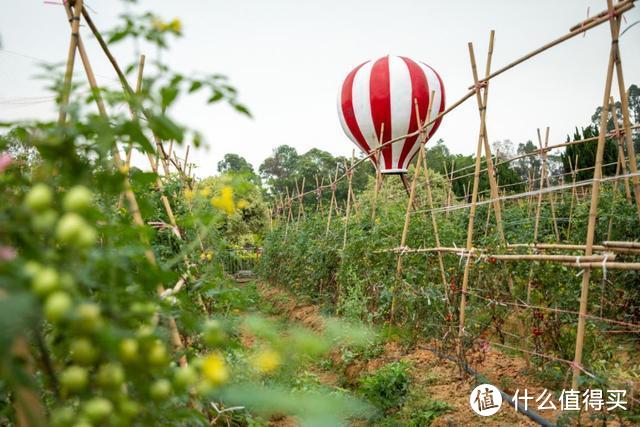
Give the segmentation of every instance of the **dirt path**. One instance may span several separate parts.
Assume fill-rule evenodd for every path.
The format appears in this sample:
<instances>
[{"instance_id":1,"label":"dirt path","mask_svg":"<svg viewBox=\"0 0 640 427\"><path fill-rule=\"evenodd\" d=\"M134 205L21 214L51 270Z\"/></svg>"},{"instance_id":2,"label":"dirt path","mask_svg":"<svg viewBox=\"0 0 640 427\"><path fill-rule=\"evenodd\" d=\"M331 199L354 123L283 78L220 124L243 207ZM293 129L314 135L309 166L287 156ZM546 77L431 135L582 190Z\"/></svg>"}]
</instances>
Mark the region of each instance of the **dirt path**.
<instances>
[{"instance_id":1,"label":"dirt path","mask_svg":"<svg viewBox=\"0 0 640 427\"><path fill-rule=\"evenodd\" d=\"M343 368L341 372L324 371L317 367L313 370L323 384L333 387L341 381L355 385L362 374L374 372L381 367L393 361L406 361L411 363L412 387L434 400L445 402L454 409L450 412L442 415L433 422L433 426L485 425L498 426L533 426L538 425L505 403L499 412L491 417L480 417L473 412L469 405L469 394L476 384L473 378L460 378L457 364L439 357L426 348L428 344L423 342L407 350L394 341L385 343L381 354L369 360L355 360ZM258 291L262 297L272 305L277 313L290 321L299 322L312 329L319 331L323 329L324 320L319 306L297 303L294 297L282 289L259 283ZM533 384L524 383L525 378L518 376L524 362L518 359L513 359L496 351L489 351L483 361L474 365L474 369L478 370L496 384L505 382L519 385L537 391ZM280 420L272 420L274 426L288 426L295 425L295 420L288 417ZM551 413L547 412L544 416L552 419ZM340 357L337 353L329 356L333 358ZM505 390L510 394L515 390Z\"/></svg>"}]
</instances>

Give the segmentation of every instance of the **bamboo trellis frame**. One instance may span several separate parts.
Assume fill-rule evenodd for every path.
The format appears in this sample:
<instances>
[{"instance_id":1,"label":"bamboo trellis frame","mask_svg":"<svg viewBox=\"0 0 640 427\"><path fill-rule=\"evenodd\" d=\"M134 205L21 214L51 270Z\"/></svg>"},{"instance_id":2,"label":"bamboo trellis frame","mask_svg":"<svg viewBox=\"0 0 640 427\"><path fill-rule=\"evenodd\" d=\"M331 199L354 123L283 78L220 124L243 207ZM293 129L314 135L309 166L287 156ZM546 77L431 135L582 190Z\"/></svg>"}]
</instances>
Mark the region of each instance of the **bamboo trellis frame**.
<instances>
[{"instance_id":1,"label":"bamboo trellis frame","mask_svg":"<svg viewBox=\"0 0 640 427\"><path fill-rule=\"evenodd\" d=\"M464 335L466 295L472 258L498 260L508 262L553 262L583 270L578 329L573 370L574 387L583 368L581 362L585 320L588 316L586 306L590 269L609 269L640 270L640 262L615 262L616 253L639 254L640 245L633 242L618 242L614 244L595 244L594 240L600 183L623 180L633 194L640 219L640 181L631 134L640 124L630 124L620 56L617 40L621 15L634 7L634 0L624 0L614 5L608 0L606 10L572 27L568 33L489 74L491 56L493 51L493 32L491 36L487 62L486 77L478 79L471 43L469 47L475 83L467 93L432 120L418 125L417 131L382 143L368 154L349 166L343 175L335 177L329 184L318 188L333 188L332 201L335 197L335 184L345 178L350 179L353 170L368 159L373 158L386 146L410 136L419 135L433 123L476 94L480 115L480 127L475 164L455 170L452 163L450 172L444 165L447 191L444 207L436 208L431 201L427 201L428 209L412 209L416 190L410 190L403 236L399 247L375 252L398 252L397 283L401 280L402 256L408 253L434 253L439 257L450 252L465 260L459 319L459 339ZM509 158L493 160L486 135L486 100L489 81L506 71L546 50L590 29L608 22L611 30L611 48L600 127L603 131L596 137L548 145L548 130L544 145L540 136L538 150ZM555 192L571 190L568 226L570 231L575 202L589 194L591 198L586 244L538 243L535 237L532 243L508 244L502 235L503 249L508 251L520 248L534 250L534 254L489 254L487 250L474 248L472 239L474 218L477 206L488 204L493 208L499 233L503 227L500 217L501 203L527 197L529 210L533 196L537 196L536 223L540 222L540 206L543 194L548 194L555 237L560 241ZM496 166L531 156L540 156L546 164L546 154L551 150L598 140L595 166L579 169L577 157L569 160L570 172L557 177L560 183L552 186L544 164L539 179L532 176L524 183L529 186L528 191L518 194L506 194L506 186L497 185ZM435 214L443 211L446 215L456 209L470 209L466 248L441 247L439 241L436 248L408 248L405 244L410 214L430 213L435 222ZM613 177L602 178L603 158L604 142L613 136L618 142L619 157L616 163L620 168ZM606 123L614 70L617 78L622 114L622 130L614 114L614 131L606 133ZM452 182L473 175L473 187L465 188L464 203L455 205L452 200ZM482 172L488 172L490 184L488 199L479 200L478 181ZM422 166L426 167L425 147L420 148L414 181ZM576 182L576 173L585 170L593 170L594 178ZM564 255L545 252L558 251L583 251L585 255ZM373 201L377 198L379 174L376 169L376 186ZM348 223L345 223L343 247L346 243ZM459 172L472 167L474 171L466 175ZM626 144L626 157L621 144L623 137ZM534 190L533 181L539 181L538 191ZM347 206L352 194L350 188L347 195ZM571 176L571 182L565 182L564 175ZM486 156L484 160L480 157L484 147ZM629 172L624 170L628 158ZM591 187L590 192L585 193L583 188ZM375 219L375 207L370 217ZM327 233L331 219L329 214ZM564 195L560 200L564 203Z\"/></svg>"}]
</instances>

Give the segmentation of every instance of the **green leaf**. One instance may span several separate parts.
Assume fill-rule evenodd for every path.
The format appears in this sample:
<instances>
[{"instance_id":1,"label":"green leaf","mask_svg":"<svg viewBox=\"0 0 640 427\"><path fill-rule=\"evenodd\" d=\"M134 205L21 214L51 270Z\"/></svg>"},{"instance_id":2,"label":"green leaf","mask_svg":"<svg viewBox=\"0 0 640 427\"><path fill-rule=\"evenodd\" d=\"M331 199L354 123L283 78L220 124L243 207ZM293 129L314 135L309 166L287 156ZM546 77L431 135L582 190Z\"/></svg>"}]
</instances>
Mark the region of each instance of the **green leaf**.
<instances>
[{"instance_id":1,"label":"green leaf","mask_svg":"<svg viewBox=\"0 0 640 427\"><path fill-rule=\"evenodd\" d=\"M178 87L174 86L168 86L160 89L162 100L162 106L163 110L165 109L173 103L177 97L179 93Z\"/></svg>"},{"instance_id":2,"label":"green leaf","mask_svg":"<svg viewBox=\"0 0 640 427\"><path fill-rule=\"evenodd\" d=\"M241 104L233 103L235 104L232 104L236 111L237 111L251 118L253 117L248 109L248 108Z\"/></svg>"},{"instance_id":3,"label":"green leaf","mask_svg":"<svg viewBox=\"0 0 640 427\"><path fill-rule=\"evenodd\" d=\"M155 152L155 150L149 139L145 135L138 121L126 121L122 126L120 130L122 135L126 135L131 142L138 145L142 150L142 151L147 153L151 153Z\"/></svg>"},{"instance_id":4,"label":"green leaf","mask_svg":"<svg viewBox=\"0 0 640 427\"><path fill-rule=\"evenodd\" d=\"M216 89L213 94L207 101L209 103L214 103L220 100L224 97L224 94L218 90Z\"/></svg>"},{"instance_id":5,"label":"green leaf","mask_svg":"<svg viewBox=\"0 0 640 427\"><path fill-rule=\"evenodd\" d=\"M175 140L181 143L184 137L184 131L170 119L165 115L150 115L148 122L150 127L156 134L160 139L165 140Z\"/></svg>"},{"instance_id":6,"label":"green leaf","mask_svg":"<svg viewBox=\"0 0 640 427\"><path fill-rule=\"evenodd\" d=\"M203 83L202 82L198 80L194 80L191 84L189 89L188 92L191 93L192 93L200 89L203 85Z\"/></svg>"}]
</instances>

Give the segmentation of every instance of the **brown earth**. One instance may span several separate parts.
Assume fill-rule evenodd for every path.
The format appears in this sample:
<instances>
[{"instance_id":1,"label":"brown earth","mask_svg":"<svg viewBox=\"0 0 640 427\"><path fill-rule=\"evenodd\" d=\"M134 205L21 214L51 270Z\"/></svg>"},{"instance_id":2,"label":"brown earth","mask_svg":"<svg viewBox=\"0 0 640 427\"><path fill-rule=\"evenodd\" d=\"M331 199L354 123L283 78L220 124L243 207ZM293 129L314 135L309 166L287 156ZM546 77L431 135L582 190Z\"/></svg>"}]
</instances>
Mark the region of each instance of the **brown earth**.
<instances>
[{"instance_id":1,"label":"brown earth","mask_svg":"<svg viewBox=\"0 0 640 427\"><path fill-rule=\"evenodd\" d=\"M435 347L434 343L420 342L408 349L393 340L385 344L381 355L369 360L357 360L344 367L342 377L348 384L355 385L362 373L371 373L392 361L409 361L412 367L413 386L434 400L445 402L454 409L450 412L442 415L433 422L432 426L534 426L539 425L504 402L498 413L490 417L481 417L473 412L469 404L469 396L476 384L475 379L467 374L461 376L459 367L456 363L439 357L429 349ZM470 356L470 366L511 396L518 389L527 389L530 396L538 397L545 387L533 378L523 374L527 368L525 359L508 355L494 348L490 348L481 355L475 354ZM319 331L323 330L324 321L319 307L315 305L298 303L293 296L283 289L264 284L258 284L258 291L264 299L270 302L280 314L293 321L299 322L312 329ZM334 386L338 383L340 375L334 372L315 372L322 383L329 386ZM284 417L277 420L272 419L271 425L277 427L287 427L296 425L294 417ZM558 411L545 410L537 412L554 423L563 412ZM604 425L600 422L593 424L586 413L582 415L579 426ZM342 361L338 351L329 356L334 362L334 366L340 366ZM632 425L627 423L621 424L616 420L608 420L607 426ZM538 404L530 400L530 408L535 409Z\"/></svg>"}]
</instances>

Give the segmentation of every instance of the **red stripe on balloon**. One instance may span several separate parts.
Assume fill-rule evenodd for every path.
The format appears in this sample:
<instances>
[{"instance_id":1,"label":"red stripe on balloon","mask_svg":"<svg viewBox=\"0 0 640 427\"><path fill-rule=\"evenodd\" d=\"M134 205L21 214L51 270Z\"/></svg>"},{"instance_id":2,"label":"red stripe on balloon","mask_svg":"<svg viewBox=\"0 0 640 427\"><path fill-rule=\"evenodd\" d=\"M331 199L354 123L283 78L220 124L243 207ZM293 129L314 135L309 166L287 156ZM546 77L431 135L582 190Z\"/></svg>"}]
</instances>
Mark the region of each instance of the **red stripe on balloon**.
<instances>
[{"instance_id":1,"label":"red stripe on balloon","mask_svg":"<svg viewBox=\"0 0 640 427\"><path fill-rule=\"evenodd\" d=\"M341 107L343 116L350 131L357 141L360 148L367 153L370 153L370 148L359 127L356 119L353 104L353 84L356 74L366 62L361 64L351 71L344 81L341 92Z\"/></svg>"},{"instance_id":2,"label":"red stripe on balloon","mask_svg":"<svg viewBox=\"0 0 640 427\"><path fill-rule=\"evenodd\" d=\"M391 140L392 131L391 112L390 77L389 72L389 60L387 56L376 61L372 67L370 77L370 101L372 120L378 140L380 140L380 131L384 122L384 129L382 137L382 143ZM392 149L390 144L382 149L382 152L385 164L385 168L389 169L393 168L392 161Z\"/></svg>"},{"instance_id":3,"label":"red stripe on balloon","mask_svg":"<svg viewBox=\"0 0 640 427\"><path fill-rule=\"evenodd\" d=\"M437 71L427 64L422 63L427 67L433 71L436 76L440 86L440 106L438 112L438 114L442 113L445 109L446 101L444 85L442 80L440 76ZM428 136L429 138L436 132L440 125L442 121L442 117L440 117L434 124L431 131Z\"/></svg>"},{"instance_id":4,"label":"red stripe on balloon","mask_svg":"<svg viewBox=\"0 0 640 427\"><path fill-rule=\"evenodd\" d=\"M420 115L420 119L423 123L426 116L429 102L429 93L428 80L420 66L412 60L405 57L400 57L408 67L412 87L411 104L411 112L409 128L407 133L414 133L418 128L418 123L416 119L416 106L414 100L417 100L418 108ZM409 154L415 143L419 135L417 135L406 138L400 155L398 167L404 164L405 159Z\"/></svg>"}]
</instances>

